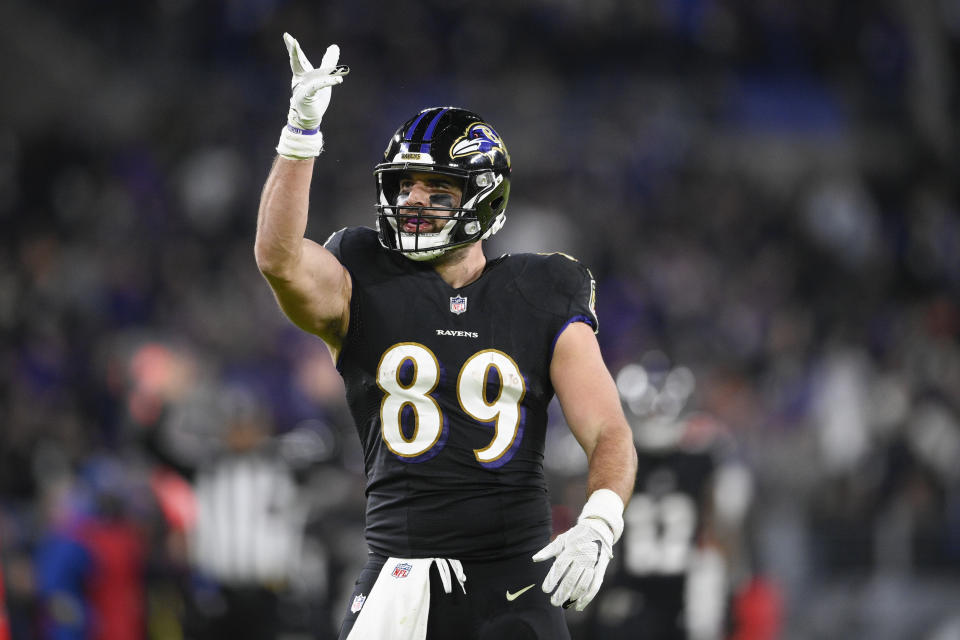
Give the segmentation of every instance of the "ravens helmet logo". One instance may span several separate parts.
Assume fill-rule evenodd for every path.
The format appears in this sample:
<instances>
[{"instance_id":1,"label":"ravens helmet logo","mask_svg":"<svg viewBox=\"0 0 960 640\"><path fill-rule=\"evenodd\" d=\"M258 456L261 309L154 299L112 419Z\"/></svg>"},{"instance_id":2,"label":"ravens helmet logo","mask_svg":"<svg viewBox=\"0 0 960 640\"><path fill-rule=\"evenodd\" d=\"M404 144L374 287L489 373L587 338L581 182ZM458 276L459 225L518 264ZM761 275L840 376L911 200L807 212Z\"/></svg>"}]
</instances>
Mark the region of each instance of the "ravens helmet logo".
<instances>
[{"instance_id":1,"label":"ravens helmet logo","mask_svg":"<svg viewBox=\"0 0 960 640\"><path fill-rule=\"evenodd\" d=\"M487 123L477 122L470 125L466 130L463 136L455 140L450 150L450 157L454 158L482 154L494 160L497 153L503 153L509 167L510 162L509 155L499 135Z\"/></svg>"}]
</instances>

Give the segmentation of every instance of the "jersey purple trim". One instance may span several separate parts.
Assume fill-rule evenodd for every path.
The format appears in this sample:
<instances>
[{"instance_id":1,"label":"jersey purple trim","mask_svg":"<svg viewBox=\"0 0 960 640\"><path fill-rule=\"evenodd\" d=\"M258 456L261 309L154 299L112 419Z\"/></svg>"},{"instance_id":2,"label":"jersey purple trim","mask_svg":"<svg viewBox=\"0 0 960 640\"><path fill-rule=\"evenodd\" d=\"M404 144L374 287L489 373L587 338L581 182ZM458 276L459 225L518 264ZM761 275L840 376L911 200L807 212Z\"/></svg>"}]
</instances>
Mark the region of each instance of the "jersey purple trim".
<instances>
[{"instance_id":1,"label":"jersey purple trim","mask_svg":"<svg viewBox=\"0 0 960 640\"><path fill-rule=\"evenodd\" d=\"M444 413L442 421L441 433L436 443L423 453L415 457L404 457L391 452L390 453L394 458L403 463L414 464L421 463L429 460L438 455L444 448L449 437L449 422L447 417ZM380 427L382 433L382 425Z\"/></svg>"},{"instance_id":2,"label":"jersey purple trim","mask_svg":"<svg viewBox=\"0 0 960 640\"><path fill-rule=\"evenodd\" d=\"M595 330L596 327L593 321L589 316L583 315L577 315L568 320L560 329L555 336L551 345L550 351L551 359L555 348L556 344L560 336L568 326L575 322L583 322L587 324Z\"/></svg>"},{"instance_id":3,"label":"jersey purple trim","mask_svg":"<svg viewBox=\"0 0 960 640\"><path fill-rule=\"evenodd\" d=\"M490 462L477 462L483 467L489 469L496 469L501 467L511 461L519 448L524 436L525 426L527 414L527 408L521 404L518 426L512 445L500 458ZM494 421L493 425L495 428L496 424ZM526 376L524 380L526 384Z\"/></svg>"}]
</instances>

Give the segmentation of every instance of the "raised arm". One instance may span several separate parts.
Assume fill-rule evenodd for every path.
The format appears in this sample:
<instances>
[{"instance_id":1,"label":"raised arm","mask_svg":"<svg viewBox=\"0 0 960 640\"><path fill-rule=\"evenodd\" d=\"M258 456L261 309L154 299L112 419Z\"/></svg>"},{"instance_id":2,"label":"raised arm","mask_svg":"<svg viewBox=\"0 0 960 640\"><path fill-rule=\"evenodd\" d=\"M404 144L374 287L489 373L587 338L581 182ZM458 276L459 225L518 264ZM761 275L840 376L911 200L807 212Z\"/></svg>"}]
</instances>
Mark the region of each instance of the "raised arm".
<instances>
[{"instance_id":1,"label":"raised arm","mask_svg":"<svg viewBox=\"0 0 960 640\"><path fill-rule=\"evenodd\" d=\"M334 44L328 48L318 69L313 69L296 40L284 33L289 53L293 79L288 123L283 130L277 149L278 154L261 194L255 246L255 255L258 267L271 287L280 306L289 319L299 327L322 338L337 356L348 325L351 281L348 273L336 258L321 245L304 237L307 222L310 188L315 159L322 149L322 136L318 127L330 99L331 87L341 82L347 68L336 66L340 51Z\"/></svg>"},{"instance_id":2,"label":"raised arm","mask_svg":"<svg viewBox=\"0 0 960 640\"><path fill-rule=\"evenodd\" d=\"M351 283L349 274L334 256L321 245L304 237L307 219L308 199L314 159L295 160L279 156L274 163L261 195L255 247L257 265L271 287L281 308L291 321L302 329L319 336L337 353L347 328Z\"/></svg>"}]
</instances>

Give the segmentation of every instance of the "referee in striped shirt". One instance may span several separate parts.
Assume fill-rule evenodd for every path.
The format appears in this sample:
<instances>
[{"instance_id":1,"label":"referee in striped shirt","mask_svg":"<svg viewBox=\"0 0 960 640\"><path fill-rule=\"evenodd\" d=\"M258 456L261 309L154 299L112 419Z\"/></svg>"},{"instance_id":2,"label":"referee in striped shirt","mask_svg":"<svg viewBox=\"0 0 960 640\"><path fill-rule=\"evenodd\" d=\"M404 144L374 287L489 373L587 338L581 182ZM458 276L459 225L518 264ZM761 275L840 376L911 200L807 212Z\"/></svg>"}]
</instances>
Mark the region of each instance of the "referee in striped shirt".
<instances>
[{"instance_id":1,"label":"referee in striped shirt","mask_svg":"<svg viewBox=\"0 0 960 640\"><path fill-rule=\"evenodd\" d=\"M184 462L185 456L173 457L163 445L163 434L154 434L147 446L162 460L192 481L197 516L187 536L192 578L186 590L187 610L184 623L185 638L218 640L223 639L274 640L282 626L279 614L280 600L289 587L301 559L307 511L298 486L304 470L289 459L279 439L272 438L272 423L262 404L249 391L232 389L219 394L217 414L221 416L221 446L191 462Z\"/></svg>"}]
</instances>

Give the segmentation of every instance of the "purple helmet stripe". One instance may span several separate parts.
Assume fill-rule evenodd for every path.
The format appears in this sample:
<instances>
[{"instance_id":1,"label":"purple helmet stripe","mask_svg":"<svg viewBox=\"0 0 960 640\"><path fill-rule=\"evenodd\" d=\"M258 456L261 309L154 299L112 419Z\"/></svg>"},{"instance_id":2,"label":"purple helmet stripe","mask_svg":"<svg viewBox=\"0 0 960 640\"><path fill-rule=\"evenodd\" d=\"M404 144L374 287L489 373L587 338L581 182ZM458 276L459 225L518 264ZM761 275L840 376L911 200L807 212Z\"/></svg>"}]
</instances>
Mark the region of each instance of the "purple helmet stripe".
<instances>
[{"instance_id":1,"label":"purple helmet stripe","mask_svg":"<svg viewBox=\"0 0 960 640\"><path fill-rule=\"evenodd\" d=\"M423 137L423 142L420 148L420 152L423 153L429 152L429 142L430 142L434 131L440 119L449 109L447 108L442 108L435 116L428 125Z\"/></svg>"},{"instance_id":2,"label":"purple helmet stripe","mask_svg":"<svg viewBox=\"0 0 960 640\"><path fill-rule=\"evenodd\" d=\"M413 139L413 134L417 128L420 122L427 114L430 110L424 110L408 128L405 136L405 140L412 141Z\"/></svg>"}]
</instances>

